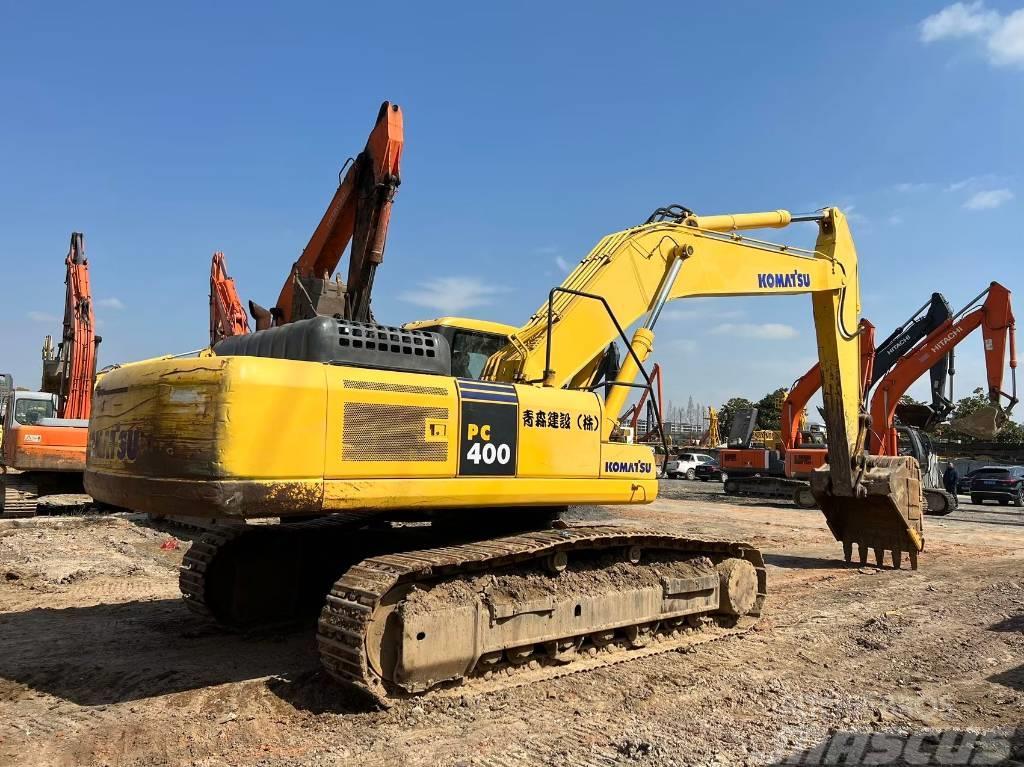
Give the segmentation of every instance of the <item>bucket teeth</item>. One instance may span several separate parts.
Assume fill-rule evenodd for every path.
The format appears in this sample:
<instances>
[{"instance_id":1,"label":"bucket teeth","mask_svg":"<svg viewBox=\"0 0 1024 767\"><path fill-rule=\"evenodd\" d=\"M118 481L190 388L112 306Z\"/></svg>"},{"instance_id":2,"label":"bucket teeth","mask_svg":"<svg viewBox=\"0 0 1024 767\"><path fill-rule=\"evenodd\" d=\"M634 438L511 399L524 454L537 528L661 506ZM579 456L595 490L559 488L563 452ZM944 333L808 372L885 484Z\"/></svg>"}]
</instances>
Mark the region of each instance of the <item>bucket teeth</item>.
<instances>
[{"instance_id":1,"label":"bucket teeth","mask_svg":"<svg viewBox=\"0 0 1024 767\"><path fill-rule=\"evenodd\" d=\"M912 553L911 567L916 567L917 553L923 546L923 529L922 525L923 503L920 468L912 457L860 456L857 461L857 478L851 492L849 488L842 494L836 494L828 466L818 469L811 475L811 490L833 535L842 543L844 559L849 563L853 557L853 545L857 544L860 566L867 565L869 547L873 552L874 565L884 568L889 551L894 569L900 569L903 552Z\"/></svg>"}]
</instances>

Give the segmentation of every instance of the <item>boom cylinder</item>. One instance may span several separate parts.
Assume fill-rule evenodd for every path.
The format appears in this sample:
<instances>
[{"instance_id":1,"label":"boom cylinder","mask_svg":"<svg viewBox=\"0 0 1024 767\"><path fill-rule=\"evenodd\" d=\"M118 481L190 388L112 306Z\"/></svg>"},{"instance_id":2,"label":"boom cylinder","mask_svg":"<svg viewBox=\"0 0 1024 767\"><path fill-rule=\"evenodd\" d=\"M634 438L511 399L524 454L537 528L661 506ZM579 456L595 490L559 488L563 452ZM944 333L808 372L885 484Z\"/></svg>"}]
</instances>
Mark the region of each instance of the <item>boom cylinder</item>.
<instances>
[{"instance_id":1,"label":"boom cylinder","mask_svg":"<svg viewBox=\"0 0 1024 767\"><path fill-rule=\"evenodd\" d=\"M723 232L729 231L768 228L784 228L792 222L792 214L788 211L780 209L774 211L724 215L694 216L686 221L701 229Z\"/></svg>"},{"instance_id":2,"label":"boom cylinder","mask_svg":"<svg viewBox=\"0 0 1024 767\"><path fill-rule=\"evenodd\" d=\"M637 360L642 364L648 357L653 347L654 333L649 328L641 327L636 330L631 342L631 348L635 354L627 354L621 366L615 382L622 385L612 386L605 400L604 411L604 419L602 429L602 439L607 440L618 422L618 416L624 406L631 387L627 385L634 382L639 372Z\"/></svg>"}]
</instances>

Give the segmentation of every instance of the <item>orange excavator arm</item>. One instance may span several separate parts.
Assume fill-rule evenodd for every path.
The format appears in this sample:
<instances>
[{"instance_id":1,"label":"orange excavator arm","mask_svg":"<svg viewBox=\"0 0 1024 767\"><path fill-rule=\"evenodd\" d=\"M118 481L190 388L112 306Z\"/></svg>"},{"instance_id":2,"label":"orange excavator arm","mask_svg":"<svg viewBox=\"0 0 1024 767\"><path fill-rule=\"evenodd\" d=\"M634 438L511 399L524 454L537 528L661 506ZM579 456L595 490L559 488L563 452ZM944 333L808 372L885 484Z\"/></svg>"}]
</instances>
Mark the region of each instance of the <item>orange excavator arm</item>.
<instances>
[{"instance_id":1,"label":"orange excavator arm","mask_svg":"<svg viewBox=\"0 0 1024 767\"><path fill-rule=\"evenodd\" d=\"M822 381L820 364L816 363L812 368L793 384L782 404L781 432L784 449L789 450L800 447L801 421L803 412L811 398L821 387ZM860 338L862 385L862 392L866 392L871 381L875 351L875 326L863 318L860 323Z\"/></svg>"},{"instance_id":2,"label":"orange excavator arm","mask_svg":"<svg viewBox=\"0 0 1024 767\"><path fill-rule=\"evenodd\" d=\"M910 354L902 358L877 386L871 401L870 449L873 454L895 456L898 451L898 437L894 425L896 406L909 387L977 328L982 327L988 383L988 397L993 406L999 408L1003 398L1008 399L1007 412L1016 402L1016 380L1015 323L1012 311L1010 291L994 281L989 287L956 315L945 322L935 330ZM1013 391L1009 394L1002 391L1007 346L1009 351ZM981 306L971 309L983 296L985 300Z\"/></svg>"},{"instance_id":3,"label":"orange excavator arm","mask_svg":"<svg viewBox=\"0 0 1024 767\"><path fill-rule=\"evenodd\" d=\"M66 257L66 293L63 326L63 336L57 363L57 379L58 417L70 419L88 419L91 411L91 402L96 366L96 348L101 339L95 334L95 321L89 277L89 264L85 253L84 234L75 231L71 236L69 251ZM44 368L44 379L48 378Z\"/></svg>"},{"instance_id":4,"label":"orange excavator arm","mask_svg":"<svg viewBox=\"0 0 1024 767\"><path fill-rule=\"evenodd\" d=\"M224 338L249 333L248 320L234 284L234 280L228 276L223 252L215 252L212 258L210 282L210 345L212 346Z\"/></svg>"},{"instance_id":5,"label":"orange excavator arm","mask_svg":"<svg viewBox=\"0 0 1024 767\"><path fill-rule=\"evenodd\" d=\"M402 113L398 105L384 101L364 149L350 165L326 211L280 291L276 306L268 311L250 301L250 308L260 330L274 323L279 325L319 313L340 314L347 319L364 322L371 321L370 299L375 271L383 258L393 199L400 181L400 161L404 142ZM322 284L329 282L350 241L352 245L347 282L343 289L343 298L336 296L337 305L321 312L320 299L332 292ZM296 296L307 306L297 306Z\"/></svg>"}]
</instances>

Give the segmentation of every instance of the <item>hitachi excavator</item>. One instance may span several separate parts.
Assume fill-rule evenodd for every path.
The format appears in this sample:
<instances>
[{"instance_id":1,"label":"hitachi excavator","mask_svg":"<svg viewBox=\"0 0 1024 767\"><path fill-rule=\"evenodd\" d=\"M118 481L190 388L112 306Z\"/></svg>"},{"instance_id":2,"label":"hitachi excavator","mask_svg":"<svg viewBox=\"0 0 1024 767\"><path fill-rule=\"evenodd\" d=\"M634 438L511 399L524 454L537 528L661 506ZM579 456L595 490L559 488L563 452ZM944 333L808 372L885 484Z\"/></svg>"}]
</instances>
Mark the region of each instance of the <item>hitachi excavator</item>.
<instances>
[{"instance_id":1,"label":"hitachi excavator","mask_svg":"<svg viewBox=\"0 0 1024 767\"><path fill-rule=\"evenodd\" d=\"M258 330L324 315L360 322L373 322L370 301L376 269L383 259L393 200L400 182L400 160L404 144L403 115L398 105L384 101L363 151L350 164L322 218L298 260L293 265L274 307L268 310L251 300L248 304ZM249 333L248 323L233 281L227 274L224 253L216 252L212 258L210 288L210 346L223 339ZM351 245L347 283L332 277L350 241Z\"/></svg>"},{"instance_id":2,"label":"hitachi excavator","mask_svg":"<svg viewBox=\"0 0 1024 767\"><path fill-rule=\"evenodd\" d=\"M41 392L14 391L10 396L3 423L3 505L0 509L3 516L29 516L36 513L39 496L55 492L81 491L81 477L85 467L88 419L90 415L92 389L96 375L97 347L101 340L96 332L83 234L76 232L71 235L70 247L66 260L66 295L62 338L55 355L50 336L44 342Z\"/></svg>"},{"instance_id":3,"label":"hitachi excavator","mask_svg":"<svg viewBox=\"0 0 1024 767\"><path fill-rule=\"evenodd\" d=\"M799 427L807 404L821 386L821 368L817 363L791 385L781 408L782 450L730 448L721 452L719 458L723 470L728 476L724 488L726 494L773 498L791 498L795 504L804 508L813 508L814 500L809 484L811 473L827 461L827 453L820 435L805 432ZM952 316L952 311L942 293L933 293L930 299L876 347L874 325L865 319L861 321L860 341L862 378L865 395L918 343ZM924 428L943 420L951 407L951 401L945 394L953 369L953 353L951 349L930 368L932 404L915 408L914 413ZM953 510L955 503L941 488L925 486L928 513L945 514ZM916 434L909 438L916 448L911 454L926 468L930 459L927 436ZM905 431L913 427L900 426Z\"/></svg>"},{"instance_id":4,"label":"hitachi excavator","mask_svg":"<svg viewBox=\"0 0 1024 767\"><path fill-rule=\"evenodd\" d=\"M913 435L896 426L897 407L908 388L927 371L938 363L978 327L982 330L990 405L955 426L982 438L991 438L1005 422L1017 400L1016 383L1015 322L1012 311L1010 290L993 281L988 288L929 334L911 353L902 357L875 390L871 400L871 426L870 449L873 454L894 456L914 452ZM1002 389L1008 349L1012 384L1012 392L1006 393Z\"/></svg>"},{"instance_id":5,"label":"hitachi excavator","mask_svg":"<svg viewBox=\"0 0 1024 767\"><path fill-rule=\"evenodd\" d=\"M144 512L239 520L279 518L283 524L221 525L191 546L179 581L186 601L195 611L235 627L297 618L319 603L318 645L327 672L384 703L434 690L486 690L602 666L619 650L639 657L746 630L761 612L768 594L762 555L748 544L612 526L551 527L552 516L570 504L644 504L655 500L658 486L651 446L623 442L618 417L631 390L650 387L644 363L653 347L655 325L667 301L695 296L810 294L822 372L824 415L830 436L828 465L815 472L811 488L848 560L855 543L900 565L905 552L915 568L923 542L919 469L911 458L868 456L860 376L858 263L846 218L834 207L803 217L783 211L705 217L676 206L660 210L648 223L604 237L523 326L513 330L450 318L427 327L391 327L322 316L223 340L206 357L137 363L107 373L97 386L85 486L99 500ZM744 230L785 227L802 220L818 225L813 251L742 236ZM616 374L601 378L611 341L623 340L628 351ZM431 520L431 525L390 526L402 520ZM624 328L641 323L629 339Z\"/></svg>"}]
</instances>

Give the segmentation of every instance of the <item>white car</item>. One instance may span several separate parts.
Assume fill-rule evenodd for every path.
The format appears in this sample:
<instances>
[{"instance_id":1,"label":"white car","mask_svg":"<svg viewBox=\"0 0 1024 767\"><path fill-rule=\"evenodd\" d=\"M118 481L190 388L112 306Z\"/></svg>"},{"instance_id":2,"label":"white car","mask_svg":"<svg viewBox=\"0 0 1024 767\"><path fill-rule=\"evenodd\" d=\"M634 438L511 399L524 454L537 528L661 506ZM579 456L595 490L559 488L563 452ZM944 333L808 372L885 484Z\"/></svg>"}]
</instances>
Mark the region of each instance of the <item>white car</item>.
<instances>
[{"instance_id":1,"label":"white car","mask_svg":"<svg viewBox=\"0 0 1024 767\"><path fill-rule=\"evenodd\" d=\"M698 453L680 453L674 460L670 460L667 465L666 470L667 475L671 478L677 479L683 477L690 480L695 479L695 472L696 466L700 464L713 462L714 459L710 455Z\"/></svg>"}]
</instances>

